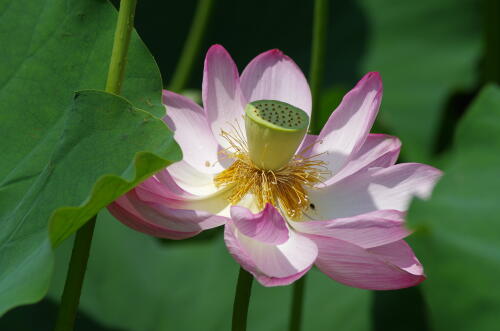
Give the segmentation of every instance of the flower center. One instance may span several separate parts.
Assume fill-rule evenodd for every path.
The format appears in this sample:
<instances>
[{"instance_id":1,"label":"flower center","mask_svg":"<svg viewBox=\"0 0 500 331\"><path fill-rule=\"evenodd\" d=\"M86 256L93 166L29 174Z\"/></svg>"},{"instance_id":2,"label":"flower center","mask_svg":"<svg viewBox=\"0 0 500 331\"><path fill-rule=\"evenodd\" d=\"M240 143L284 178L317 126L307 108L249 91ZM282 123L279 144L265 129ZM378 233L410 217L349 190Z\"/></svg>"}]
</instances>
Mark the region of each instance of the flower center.
<instances>
[{"instance_id":1,"label":"flower center","mask_svg":"<svg viewBox=\"0 0 500 331\"><path fill-rule=\"evenodd\" d=\"M246 130L249 155L254 164L263 169L272 170L277 170L288 164L294 155L299 145L303 139L306 133L309 121L308 115L300 109L283 102L268 100L260 100L248 104L245 109L245 126Z\"/></svg>"},{"instance_id":2,"label":"flower center","mask_svg":"<svg viewBox=\"0 0 500 331\"><path fill-rule=\"evenodd\" d=\"M224 151L226 156L235 160L230 167L215 176L214 181L217 187L227 187L230 191L228 199L233 204L237 204L248 194L252 194L259 209L263 209L266 203L271 203L290 218L299 219L310 204L306 189L312 189L328 172L323 161L317 160L312 157L304 157L295 153L307 130L308 120L307 114L301 110L283 102L267 100L262 100L248 104L245 111L246 142L239 132L229 133L224 131L220 134L228 141L230 147Z\"/></svg>"}]
</instances>

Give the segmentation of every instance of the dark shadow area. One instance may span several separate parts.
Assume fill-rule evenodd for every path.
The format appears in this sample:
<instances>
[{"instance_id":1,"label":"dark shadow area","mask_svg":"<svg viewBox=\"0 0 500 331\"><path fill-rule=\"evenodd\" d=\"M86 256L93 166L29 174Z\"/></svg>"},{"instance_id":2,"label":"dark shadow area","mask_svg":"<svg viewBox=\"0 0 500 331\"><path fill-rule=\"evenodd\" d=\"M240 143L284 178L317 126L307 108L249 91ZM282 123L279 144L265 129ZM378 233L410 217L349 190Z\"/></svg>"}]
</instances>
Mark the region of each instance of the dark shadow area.
<instances>
[{"instance_id":1,"label":"dark shadow area","mask_svg":"<svg viewBox=\"0 0 500 331\"><path fill-rule=\"evenodd\" d=\"M481 89L477 88L470 91L457 91L450 96L445 106L439 129L437 130L438 136L436 137L433 154L438 155L444 153L452 146L453 140L457 126L469 106L479 91Z\"/></svg>"},{"instance_id":2,"label":"dark shadow area","mask_svg":"<svg viewBox=\"0 0 500 331\"><path fill-rule=\"evenodd\" d=\"M430 331L431 329L428 320L427 306L422 295L420 286L400 290L388 291L377 291L373 292L373 302L371 315L372 321L372 331Z\"/></svg>"},{"instance_id":3,"label":"dark shadow area","mask_svg":"<svg viewBox=\"0 0 500 331\"><path fill-rule=\"evenodd\" d=\"M58 309L58 305L51 300L45 299L36 304L16 308L4 315L0 320L0 330L5 331L53 331L54 329ZM102 326L91 319L86 314L79 312L76 320L75 331L124 331L120 329L110 328Z\"/></svg>"},{"instance_id":4,"label":"dark shadow area","mask_svg":"<svg viewBox=\"0 0 500 331\"><path fill-rule=\"evenodd\" d=\"M218 43L223 45L230 53L241 71L252 58L264 51L275 48L279 48L293 59L307 75L309 68L312 27L313 1L289 0L265 1L267 0L242 1L218 0L215 4L214 10L198 57L195 61L195 67L189 84L190 88L201 89L201 84L204 56L210 45ZM197 1L189 0L180 2L154 1L138 1L135 21L136 28L159 65L165 86L167 85L177 63L193 17ZM355 1L336 2L330 6L331 16L329 23L324 87L336 84L351 86L359 79L358 66L367 48L368 34L368 25L366 17Z\"/></svg>"}]
</instances>

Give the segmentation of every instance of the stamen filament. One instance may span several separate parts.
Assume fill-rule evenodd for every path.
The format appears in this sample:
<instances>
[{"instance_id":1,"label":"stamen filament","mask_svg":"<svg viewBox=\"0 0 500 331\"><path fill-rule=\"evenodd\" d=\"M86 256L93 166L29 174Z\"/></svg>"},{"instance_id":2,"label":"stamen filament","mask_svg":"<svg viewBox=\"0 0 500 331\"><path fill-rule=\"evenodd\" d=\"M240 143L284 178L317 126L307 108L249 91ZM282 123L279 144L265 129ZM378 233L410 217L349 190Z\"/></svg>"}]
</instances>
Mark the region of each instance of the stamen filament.
<instances>
[{"instance_id":1,"label":"stamen filament","mask_svg":"<svg viewBox=\"0 0 500 331\"><path fill-rule=\"evenodd\" d=\"M228 199L233 204L238 204L247 194L252 194L256 200L256 206L262 210L267 202L284 211L290 219L300 219L305 211L309 208L309 200L306 189L312 189L322 182L323 177L329 174L324 161L299 155L294 156L288 164L277 170L262 169L252 162L249 156L244 139L237 134L234 135L224 131L220 133L230 146L223 151L227 158L235 159L234 163L227 169L217 175L214 180L215 184L219 187L228 187L230 191Z\"/></svg>"}]
</instances>

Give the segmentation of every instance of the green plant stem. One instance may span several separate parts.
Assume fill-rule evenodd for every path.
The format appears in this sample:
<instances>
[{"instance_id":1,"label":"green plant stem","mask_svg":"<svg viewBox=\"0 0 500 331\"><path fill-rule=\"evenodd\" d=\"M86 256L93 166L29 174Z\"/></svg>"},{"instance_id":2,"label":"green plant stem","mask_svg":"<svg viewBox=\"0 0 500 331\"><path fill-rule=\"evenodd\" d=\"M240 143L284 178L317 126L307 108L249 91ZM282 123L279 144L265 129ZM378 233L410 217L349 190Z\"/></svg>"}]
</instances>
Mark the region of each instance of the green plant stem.
<instances>
[{"instance_id":1,"label":"green plant stem","mask_svg":"<svg viewBox=\"0 0 500 331\"><path fill-rule=\"evenodd\" d=\"M174 73L169 85L168 89L175 92L179 92L185 88L191 75L194 61L196 60L200 53L200 49L204 34L206 30L209 19L213 10L214 0L198 0L197 7L188 36L185 43Z\"/></svg>"},{"instance_id":2,"label":"green plant stem","mask_svg":"<svg viewBox=\"0 0 500 331\"><path fill-rule=\"evenodd\" d=\"M312 96L312 104L313 108L310 127L310 133L317 134L320 129L318 120L320 97L322 87L326 49L327 25L328 24L329 0L315 0L314 5L313 33L312 38L312 48L309 79Z\"/></svg>"},{"instance_id":3,"label":"green plant stem","mask_svg":"<svg viewBox=\"0 0 500 331\"><path fill-rule=\"evenodd\" d=\"M137 0L121 0L117 23L115 31L113 47L111 57L108 73L106 87L105 91L116 94L120 94L124 76L130 39L134 24L135 7L136 7Z\"/></svg>"},{"instance_id":4,"label":"green plant stem","mask_svg":"<svg viewBox=\"0 0 500 331\"><path fill-rule=\"evenodd\" d=\"M242 268L240 267L234 302L233 306L232 327L232 331L246 331L248 309L249 305L253 280L253 276Z\"/></svg>"},{"instance_id":5,"label":"green plant stem","mask_svg":"<svg viewBox=\"0 0 500 331\"><path fill-rule=\"evenodd\" d=\"M291 311L289 321L289 331L300 331L302 322L303 311L303 307L304 291L306 279L306 275L295 282L293 286L293 296L292 300Z\"/></svg>"},{"instance_id":6,"label":"green plant stem","mask_svg":"<svg viewBox=\"0 0 500 331\"><path fill-rule=\"evenodd\" d=\"M483 21L484 27L484 52L483 75L483 79L484 83L493 82L500 84L500 2L497 0L484 0L483 3L484 17Z\"/></svg>"},{"instance_id":7,"label":"green plant stem","mask_svg":"<svg viewBox=\"0 0 500 331\"><path fill-rule=\"evenodd\" d=\"M55 328L55 331L70 331L74 329L74 325L78 309L79 301L90 251L97 215L94 215L88 222L77 231L62 297ZM127 59L128 48L133 27L134 14L137 0L121 0L117 22L112 52L107 79L106 87L106 91L115 94L119 94L121 90Z\"/></svg>"},{"instance_id":8,"label":"green plant stem","mask_svg":"<svg viewBox=\"0 0 500 331\"><path fill-rule=\"evenodd\" d=\"M64 289L58 314L55 331L64 331L73 330L78 308L79 299L81 293L82 285L88 260L92 238L94 230L96 215L91 220L86 223L83 227L78 230L75 240Z\"/></svg>"}]
</instances>

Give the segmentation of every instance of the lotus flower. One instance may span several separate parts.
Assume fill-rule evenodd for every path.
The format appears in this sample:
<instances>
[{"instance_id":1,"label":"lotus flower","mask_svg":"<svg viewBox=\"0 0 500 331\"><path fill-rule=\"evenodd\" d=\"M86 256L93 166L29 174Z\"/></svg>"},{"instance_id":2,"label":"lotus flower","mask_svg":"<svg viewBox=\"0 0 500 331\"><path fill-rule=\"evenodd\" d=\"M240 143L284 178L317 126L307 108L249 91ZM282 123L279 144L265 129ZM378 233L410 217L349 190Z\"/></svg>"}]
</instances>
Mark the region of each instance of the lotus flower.
<instances>
[{"instance_id":1,"label":"lotus flower","mask_svg":"<svg viewBox=\"0 0 500 331\"><path fill-rule=\"evenodd\" d=\"M403 239L411 233L404 226L405 211L413 197L428 198L442 172L427 165L415 163L396 164L401 145L397 137L369 133L379 108L382 96L382 82L378 73L368 73L343 99L318 136L306 134L311 108L311 95L307 81L298 66L279 50L271 50L261 54L251 61L240 76L233 60L221 45L213 45L206 55L202 88L203 108L184 96L165 90L162 98L167 108L166 122L183 152L183 160L168 167L147 180L109 206L111 213L129 227L154 236L173 239L189 238L206 229L225 225L224 237L228 250L235 260L264 286L287 285L300 278L314 265L334 280L353 287L377 290L397 289L416 285L425 279L422 266Z\"/></svg>"}]
</instances>

